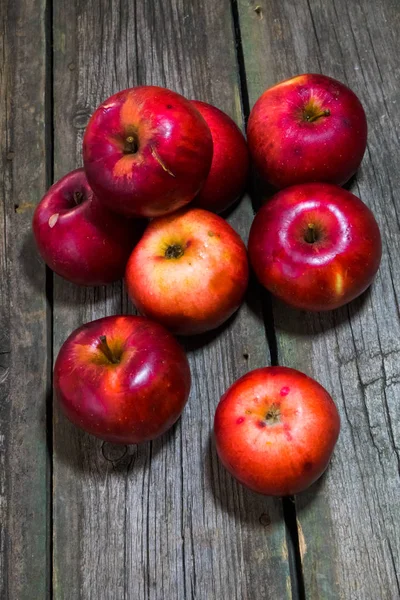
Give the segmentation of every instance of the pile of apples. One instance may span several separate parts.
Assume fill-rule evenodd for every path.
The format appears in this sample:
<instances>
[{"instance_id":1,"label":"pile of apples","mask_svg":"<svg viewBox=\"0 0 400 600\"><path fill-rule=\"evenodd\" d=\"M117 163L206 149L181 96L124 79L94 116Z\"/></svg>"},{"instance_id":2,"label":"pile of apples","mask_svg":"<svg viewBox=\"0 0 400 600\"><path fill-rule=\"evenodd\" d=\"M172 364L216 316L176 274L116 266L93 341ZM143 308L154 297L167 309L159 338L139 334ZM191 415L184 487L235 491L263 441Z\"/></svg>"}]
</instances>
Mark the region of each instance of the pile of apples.
<instances>
[{"instance_id":1,"label":"pile of apples","mask_svg":"<svg viewBox=\"0 0 400 600\"><path fill-rule=\"evenodd\" d=\"M51 187L34 212L33 229L39 252L49 267L66 279L80 285L106 285L125 276L127 292L142 316L114 315L85 324L72 333L61 348L54 367L54 388L63 411L74 424L106 441L125 444L146 442L164 433L179 417L189 397L191 378L187 357L173 335L196 335L219 327L240 307L246 292L249 274L246 246L236 232L218 213L225 211L244 193L251 159L260 176L279 191L260 208L252 224L248 246L250 262L261 284L280 299L297 308L316 311L334 309L356 298L371 284L381 259L381 236L373 214L362 201L341 187L358 169L367 145L367 125L364 110L355 93L337 81L322 75L305 74L289 79L265 91L251 111L247 132L248 145L235 123L220 110L204 102L190 101L173 91L149 85L123 90L101 104L90 119L83 140L83 168L71 172ZM312 484L326 469L339 434L340 420L336 406L325 388L304 374L287 367L267 367L251 371L233 384L220 400L213 423L217 451L222 463L241 483L262 494L285 495L297 493Z\"/></svg>"}]
</instances>

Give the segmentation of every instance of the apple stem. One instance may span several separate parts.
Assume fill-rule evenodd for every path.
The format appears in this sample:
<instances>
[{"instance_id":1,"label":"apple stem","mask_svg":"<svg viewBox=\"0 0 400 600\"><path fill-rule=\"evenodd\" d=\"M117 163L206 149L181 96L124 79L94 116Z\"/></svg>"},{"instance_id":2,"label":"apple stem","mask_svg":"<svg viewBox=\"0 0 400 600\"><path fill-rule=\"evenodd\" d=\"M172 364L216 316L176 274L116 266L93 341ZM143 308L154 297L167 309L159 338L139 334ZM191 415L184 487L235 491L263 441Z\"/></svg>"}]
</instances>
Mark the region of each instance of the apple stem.
<instances>
[{"instance_id":1,"label":"apple stem","mask_svg":"<svg viewBox=\"0 0 400 600\"><path fill-rule=\"evenodd\" d=\"M305 233L304 238L306 242L312 244L316 242L317 240L317 235L315 230L315 226L313 223L309 223L307 227L307 229Z\"/></svg>"},{"instance_id":2,"label":"apple stem","mask_svg":"<svg viewBox=\"0 0 400 600\"><path fill-rule=\"evenodd\" d=\"M138 151L139 147L138 139L137 135L129 135L125 140L125 142L124 153L129 154L134 154Z\"/></svg>"},{"instance_id":3,"label":"apple stem","mask_svg":"<svg viewBox=\"0 0 400 600\"><path fill-rule=\"evenodd\" d=\"M170 259L176 259L181 257L184 253L182 246L179 244L173 244L168 246L165 252L165 258Z\"/></svg>"},{"instance_id":4,"label":"apple stem","mask_svg":"<svg viewBox=\"0 0 400 600\"><path fill-rule=\"evenodd\" d=\"M273 425L280 422L280 407L276 404L272 404L269 409L265 417L265 421L270 425Z\"/></svg>"},{"instance_id":5,"label":"apple stem","mask_svg":"<svg viewBox=\"0 0 400 600\"><path fill-rule=\"evenodd\" d=\"M98 345L98 349L102 351L104 355L110 363L114 364L118 364L119 363L118 359L114 356L107 342L107 339L105 335L100 335L102 336L99 336L100 343Z\"/></svg>"},{"instance_id":6,"label":"apple stem","mask_svg":"<svg viewBox=\"0 0 400 600\"><path fill-rule=\"evenodd\" d=\"M83 193L78 191L75 191L73 195L73 198L76 205L77 206L81 204L84 198Z\"/></svg>"},{"instance_id":7,"label":"apple stem","mask_svg":"<svg viewBox=\"0 0 400 600\"><path fill-rule=\"evenodd\" d=\"M325 109L316 114L310 115L306 115L306 120L309 122L313 122L322 117L326 117L331 115L329 114L331 114L329 109Z\"/></svg>"}]
</instances>

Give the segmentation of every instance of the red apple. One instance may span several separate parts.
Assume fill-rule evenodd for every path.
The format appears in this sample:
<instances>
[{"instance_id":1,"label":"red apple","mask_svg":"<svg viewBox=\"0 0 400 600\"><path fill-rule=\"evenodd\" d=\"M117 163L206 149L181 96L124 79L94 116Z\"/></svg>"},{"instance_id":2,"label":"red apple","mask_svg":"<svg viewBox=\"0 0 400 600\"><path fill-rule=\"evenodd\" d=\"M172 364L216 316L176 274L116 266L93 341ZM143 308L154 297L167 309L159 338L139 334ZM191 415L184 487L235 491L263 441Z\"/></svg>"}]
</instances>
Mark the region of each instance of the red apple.
<instances>
[{"instance_id":1,"label":"red apple","mask_svg":"<svg viewBox=\"0 0 400 600\"><path fill-rule=\"evenodd\" d=\"M38 249L46 264L59 275L72 282L86 286L104 285L120 279L123 275L128 258L138 238L141 226L138 222L128 220L109 211L94 195L89 186L83 169L78 169L66 175L51 187L36 208L33 219L33 231Z\"/></svg>"},{"instance_id":2,"label":"red apple","mask_svg":"<svg viewBox=\"0 0 400 600\"><path fill-rule=\"evenodd\" d=\"M267 367L252 371L235 382L222 397L216 411L214 423L215 442L219 458L228 471L244 485L255 491L266 495L281 496L296 494L307 488L320 477L327 467L339 434L340 420L337 409L330 395L319 383L299 371L284 367Z\"/></svg>"},{"instance_id":3,"label":"red apple","mask_svg":"<svg viewBox=\"0 0 400 600\"><path fill-rule=\"evenodd\" d=\"M190 101L170 90L153 86L141 86L121 91L108 99L93 113L85 133L83 143L84 166L90 185L101 201L114 211L129 216L153 217L169 213L192 201L207 177L211 164L213 148L211 133L203 118Z\"/></svg>"},{"instance_id":4,"label":"red apple","mask_svg":"<svg viewBox=\"0 0 400 600\"><path fill-rule=\"evenodd\" d=\"M367 136L367 120L362 106L356 95L343 84L327 76L315 74L304 74L284 81L265 91L253 107L248 121L247 136L250 153L261 176L275 187L282 188L299 183L321 181L341 185L345 183L358 169L366 148Z\"/></svg>"},{"instance_id":5,"label":"red apple","mask_svg":"<svg viewBox=\"0 0 400 600\"><path fill-rule=\"evenodd\" d=\"M222 111L212 105L199 101L192 101L192 103L202 115L210 129L213 141L213 155L211 167L209 174L195 201L196 206L218 213L224 211L234 203L243 192L247 180L249 168L249 156L246 142L242 133L234 121Z\"/></svg>"},{"instance_id":6,"label":"red apple","mask_svg":"<svg viewBox=\"0 0 400 600\"><path fill-rule=\"evenodd\" d=\"M252 224L248 244L250 260L259 281L271 292L294 307L314 311L330 310L346 304L361 294L371 283L379 267L381 256L381 237L377 223L371 211L360 199L342 188L328 184L313 183L294 186L278 193L260 209Z\"/></svg>"},{"instance_id":7,"label":"red apple","mask_svg":"<svg viewBox=\"0 0 400 600\"><path fill-rule=\"evenodd\" d=\"M91 434L111 443L134 444L154 439L169 429L179 417L187 401L190 389L190 371L187 359L181 347L171 335L160 325L138 316L112 316L99 319L81 326L71 334L60 349L54 368L54 385L57 397L63 411L74 424Z\"/></svg>"},{"instance_id":8,"label":"red apple","mask_svg":"<svg viewBox=\"0 0 400 600\"><path fill-rule=\"evenodd\" d=\"M208 211L194 208L182 210L174 214L153 220L148 226L141 240L133 251L126 268L126 281L128 293L140 312L161 323L176 334L185 335L200 333L216 328L229 318L240 306L246 290L248 279L248 265L246 249L240 237L224 219Z\"/></svg>"}]
</instances>

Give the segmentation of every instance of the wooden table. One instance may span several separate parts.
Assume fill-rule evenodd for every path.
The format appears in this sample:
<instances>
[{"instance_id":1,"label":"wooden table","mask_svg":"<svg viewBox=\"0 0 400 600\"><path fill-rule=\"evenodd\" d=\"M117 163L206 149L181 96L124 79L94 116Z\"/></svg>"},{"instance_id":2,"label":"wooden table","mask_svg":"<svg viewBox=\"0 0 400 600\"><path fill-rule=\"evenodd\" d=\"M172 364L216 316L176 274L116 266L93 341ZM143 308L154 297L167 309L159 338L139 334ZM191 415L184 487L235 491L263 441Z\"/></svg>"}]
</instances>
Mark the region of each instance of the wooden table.
<instances>
[{"instance_id":1,"label":"wooden table","mask_svg":"<svg viewBox=\"0 0 400 600\"><path fill-rule=\"evenodd\" d=\"M93 600L280 600L292 598L364 600L400 599L400 499L399 488L400 412L400 318L399 314L400 186L399 149L400 115L400 5L398 0L113 0L1 0L0 5L0 120L1 135L0 352L0 598L6 600L78 599ZM121 283L106 288L82 289L51 275L37 255L31 235L32 211L51 182L81 164L81 139L91 111L112 92L138 84L158 84L217 105L243 126L249 109L266 86L300 72L323 72L348 84L359 95L366 109L369 125L368 149L351 189L373 209L382 230L384 251L381 269L371 290L349 306L328 314L305 314L293 311L262 295L256 286L237 318L220 334L187 342L194 381L190 402L180 423L159 441L138 447L122 448L103 443L74 429L52 404L51 367L62 341L77 325L100 316L132 311ZM342 417L342 432L329 471L316 485L293 501L265 498L251 493L235 483L219 464L210 436L213 414L220 395L238 376L272 361L301 369L317 378L334 396ZM254 211L248 196L230 216L230 222L246 240Z\"/></svg>"}]
</instances>

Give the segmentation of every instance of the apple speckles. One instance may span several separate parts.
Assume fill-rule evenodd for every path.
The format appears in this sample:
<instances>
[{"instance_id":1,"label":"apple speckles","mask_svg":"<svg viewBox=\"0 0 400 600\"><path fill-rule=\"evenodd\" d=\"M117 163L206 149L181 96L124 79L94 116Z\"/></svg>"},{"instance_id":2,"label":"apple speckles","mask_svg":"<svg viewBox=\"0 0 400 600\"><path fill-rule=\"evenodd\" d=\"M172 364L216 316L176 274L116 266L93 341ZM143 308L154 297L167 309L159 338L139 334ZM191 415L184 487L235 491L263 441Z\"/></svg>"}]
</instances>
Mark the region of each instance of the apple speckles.
<instances>
[{"instance_id":1,"label":"apple speckles","mask_svg":"<svg viewBox=\"0 0 400 600\"><path fill-rule=\"evenodd\" d=\"M53 213L55 214L51 215L48 221L48 224L50 228L53 228L56 224L58 220L59 216L59 213Z\"/></svg>"},{"instance_id":2,"label":"apple speckles","mask_svg":"<svg viewBox=\"0 0 400 600\"><path fill-rule=\"evenodd\" d=\"M280 393L281 396L287 396L290 391L290 388L287 386L285 386L281 388Z\"/></svg>"},{"instance_id":3,"label":"apple speckles","mask_svg":"<svg viewBox=\"0 0 400 600\"><path fill-rule=\"evenodd\" d=\"M240 417L236 420L236 424L238 425L242 424L245 420L245 418L244 417Z\"/></svg>"},{"instance_id":4,"label":"apple speckles","mask_svg":"<svg viewBox=\"0 0 400 600\"><path fill-rule=\"evenodd\" d=\"M291 433L290 431L290 427L286 422L283 426L284 433L286 438L288 441L292 441L293 438Z\"/></svg>"}]
</instances>

